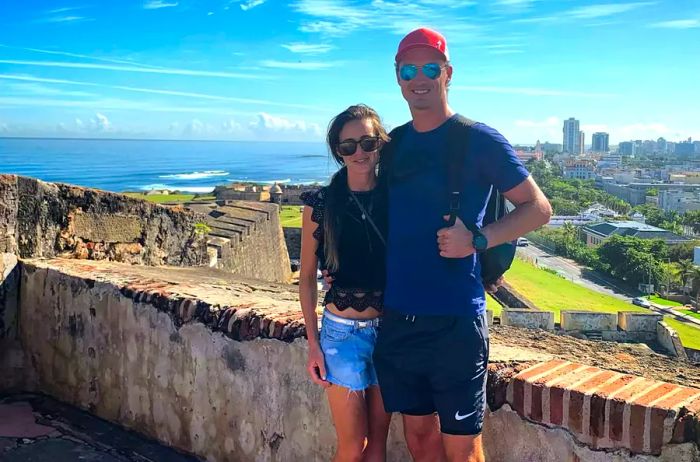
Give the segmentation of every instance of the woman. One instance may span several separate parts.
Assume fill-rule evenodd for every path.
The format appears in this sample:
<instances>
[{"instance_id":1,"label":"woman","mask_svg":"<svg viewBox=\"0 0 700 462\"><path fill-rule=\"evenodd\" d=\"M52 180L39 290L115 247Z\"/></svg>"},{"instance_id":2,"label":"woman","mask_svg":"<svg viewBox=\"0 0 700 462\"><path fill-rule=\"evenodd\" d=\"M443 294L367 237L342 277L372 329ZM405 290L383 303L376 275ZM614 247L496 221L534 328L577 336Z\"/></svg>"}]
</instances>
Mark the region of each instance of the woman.
<instances>
[{"instance_id":1,"label":"woman","mask_svg":"<svg viewBox=\"0 0 700 462\"><path fill-rule=\"evenodd\" d=\"M382 301L385 274L386 191L378 183L376 171L381 145L389 140L376 112L364 104L350 107L332 120L327 135L327 142L331 155L341 168L333 177L328 186L302 196L305 206L303 216L301 262L299 290L309 346L307 369L313 381L326 389L338 440L334 461L384 461L390 416L384 410L372 359ZM319 265L335 278L323 301L325 307L319 338L317 313L317 269Z\"/></svg>"}]
</instances>

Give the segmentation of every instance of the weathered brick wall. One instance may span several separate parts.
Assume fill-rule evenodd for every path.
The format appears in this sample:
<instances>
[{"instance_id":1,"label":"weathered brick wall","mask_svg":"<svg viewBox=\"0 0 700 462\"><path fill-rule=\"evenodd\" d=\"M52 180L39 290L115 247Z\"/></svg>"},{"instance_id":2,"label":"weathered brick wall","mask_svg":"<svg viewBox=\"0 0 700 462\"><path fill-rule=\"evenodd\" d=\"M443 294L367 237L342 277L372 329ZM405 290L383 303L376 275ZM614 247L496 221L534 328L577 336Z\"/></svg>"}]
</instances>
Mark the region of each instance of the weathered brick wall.
<instances>
[{"instance_id":1,"label":"weathered brick wall","mask_svg":"<svg viewBox=\"0 0 700 462\"><path fill-rule=\"evenodd\" d=\"M22 263L21 290L21 334L33 363L37 365L39 390L176 447L215 461L242 460L275 461L330 460L335 437L322 389L312 384L305 373L306 345L295 287L237 278L225 272L202 268L159 268L74 260L30 260ZM518 350L510 347L492 351L487 394L489 403L484 438L487 460L506 462L558 462L567 461L624 462L698 462L700 389L666 383L549 357L541 351ZM395 415L389 440L388 461L409 460ZM668 364L680 376L695 377L681 362ZM654 361L671 361L654 354Z\"/></svg>"},{"instance_id":2,"label":"weathered brick wall","mask_svg":"<svg viewBox=\"0 0 700 462\"><path fill-rule=\"evenodd\" d=\"M191 212L171 209L121 195L90 189L61 184L46 183L36 179L12 175L0 175L0 245L0 251L16 253L23 258L64 256L71 258L120 261L134 264L195 266L207 263L208 259L204 237L195 232L195 224L201 219Z\"/></svg>"}]
</instances>

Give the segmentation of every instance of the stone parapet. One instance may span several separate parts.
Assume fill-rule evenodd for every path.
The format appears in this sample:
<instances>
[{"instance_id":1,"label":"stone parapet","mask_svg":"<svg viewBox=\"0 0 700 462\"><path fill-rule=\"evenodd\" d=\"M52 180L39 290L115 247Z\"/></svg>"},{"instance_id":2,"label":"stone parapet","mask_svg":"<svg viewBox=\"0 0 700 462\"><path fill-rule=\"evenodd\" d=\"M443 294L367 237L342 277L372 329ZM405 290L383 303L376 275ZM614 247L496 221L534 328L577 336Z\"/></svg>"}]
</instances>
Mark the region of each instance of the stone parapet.
<instances>
[{"instance_id":1,"label":"stone parapet","mask_svg":"<svg viewBox=\"0 0 700 462\"><path fill-rule=\"evenodd\" d=\"M575 310L561 310L561 328L565 331L617 331L617 315L614 313L602 313L589 311Z\"/></svg>"},{"instance_id":2,"label":"stone parapet","mask_svg":"<svg viewBox=\"0 0 700 462\"><path fill-rule=\"evenodd\" d=\"M508 326L519 327L531 329L535 329L554 330L554 313L546 311L538 311L526 309L508 308L503 308L501 315L501 324Z\"/></svg>"},{"instance_id":3,"label":"stone parapet","mask_svg":"<svg viewBox=\"0 0 700 462\"><path fill-rule=\"evenodd\" d=\"M663 321L663 315L654 313L626 312L622 311L618 313L618 324L621 329L628 332L646 332L657 333L657 324Z\"/></svg>"}]
</instances>

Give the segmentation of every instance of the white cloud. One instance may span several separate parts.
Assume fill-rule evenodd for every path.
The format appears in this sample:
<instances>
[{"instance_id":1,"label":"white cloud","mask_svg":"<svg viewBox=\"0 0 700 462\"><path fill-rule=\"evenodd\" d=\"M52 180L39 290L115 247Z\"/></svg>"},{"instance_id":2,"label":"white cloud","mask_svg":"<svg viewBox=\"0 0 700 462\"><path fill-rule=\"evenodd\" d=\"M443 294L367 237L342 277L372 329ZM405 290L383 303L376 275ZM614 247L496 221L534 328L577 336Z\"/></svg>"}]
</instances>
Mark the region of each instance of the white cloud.
<instances>
[{"instance_id":1,"label":"white cloud","mask_svg":"<svg viewBox=\"0 0 700 462\"><path fill-rule=\"evenodd\" d=\"M274 139L286 138L290 139L309 140L309 138L318 139L322 138L322 132L318 124L312 123L308 123L302 120L298 120L294 121L283 117L277 116L262 112L258 114L256 119L249 124L249 128L258 135L259 139L264 139L269 136Z\"/></svg>"},{"instance_id":2,"label":"white cloud","mask_svg":"<svg viewBox=\"0 0 700 462\"><path fill-rule=\"evenodd\" d=\"M623 126L616 130L615 133L620 139L645 139L656 138L660 136L669 136L675 134L669 127L662 123L653 122L651 123L636 123Z\"/></svg>"},{"instance_id":3,"label":"white cloud","mask_svg":"<svg viewBox=\"0 0 700 462\"><path fill-rule=\"evenodd\" d=\"M178 6L179 2L172 2L168 3L167 1L159 0L150 0L145 3L144 2L143 8L146 9L158 9Z\"/></svg>"},{"instance_id":4,"label":"white cloud","mask_svg":"<svg viewBox=\"0 0 700 462\"><path fill-rule=\"evenodd\" d=\"M285 48L291 52L301 54L319 54L326 53L335 48L331 45L327 44L322 44L304 43L296 42L294 43L282 44L281 46Z\"/></svg>"},{"instance_id":5,"label":"white cloud","mask_svg":"<svg viewBox=\"0 0 700 462\"><path fill-rule=\"evenodd\" d=\"M610 130L611 131L609 126L605 124L582 124L580 127L581 130L588 134L591 134L597 132L603 132L610 133Z\"/></svg>"},{"instance_id":6,"label":"white cloud","mask_svg":"<svg viewBox=\"0 0 700 462\"><path fill-rule=\"evenodd\" d=\"M656 2L632 2L628 3L614 3L590 5L571 9L549 16L516 19L511 22L516 23L547 23L554 22L558 23L567 20L593 19L604 18L624 13L644 7L656 4Z\"/></svg>"},{"instance_id":7,"label":"white cloud","mask_svg":"<svg viewBox=\"0 0 700 462\"><path fill-rule=\"evenodd\" d=\"M480 27L470 23L468 14L460 15L454 10L472 3L458 0L371 0L370 5L363 5L347 0L296 0L291 5L294 10L308 17L302 21L299 30L309 33L318 33L329 36L342 36L357 30L385 30L395 34L402 35L415 28L423 26L432 27L449 35L452 43L471 41L478 35Z\"/></svg>"},{"instance_id":8,"label":"white cloud","mask_svg":"<svg viewBox=\"0 0 700 462\"><path fill-rule=\"evenodd\" d=\"M214 12L210 11L206 14L209 16L215 15L214 14Z\"/></svg>"},{"instance_id":9,"label":"white cloud","mask_svg":"<svg viewBox=\"0 0 700 462\"><path fill-rule=\"evenodd\" d=\"M0 123L0 133L7 133L11 130L10 129L8 125L9 124L4 123Z\"/></svg>"},{"instance_id":10,"label":"white cloud","mask_svg":"<svg viewBox=\"0 0 700 462\"><path fill-rule=\"evenodd\" d=\"M266 0L248 0L247 2L243 3L240 4L240 8L244 11L247 11L251 9L261 5L265 3Z\"/></svg>"},{"instance_id":11,"label":"white cloud","mask_svg":"<svg viewBox=\"0 0 700 462\"><path fill-rule=\"evenodd\" d=\"M330 68L342 64L339 62L304 62L300 61L292 62L272 60L264 60L260 62L260 66L271 68L287 69L306 70L317 70Z\"/></svg>"},{"instance_id":12,"label":"white cloud","mask_svg":"<svg viewBox=\"0 0 700 462\"><path fill-rule=\"evenodd\" d=\"M54 17L45 18L39 21L41 22L54 23L71 23L76 22L93 21L95 18L89 18L81 16L52 16Z\"/></svg>"},{"instance_id":13,"label":"white cloud","mask_svg":"<svg viewBox=\"0 0 700 462\"><path fill-rule=\"evenodd\" d=\"M222 124L222 131L226 133L236 133L240 132L243 128L243 125L233 119L225 120Z\"/></svg>"},{"instance_id":14,"label":"white cloud","mask_svg":"<svg viewBox=\"0 0 700 462\"><path fill-rule=\"evenodd\" d=\"M680 19L678 20L673 20L660 22L652 24L650 27L657 28L680 29L685 29L696 28L700 27L700 19Z\"/></svg>"},{"instance_id":15,"label":"white cloud","mask_svg":"<svg viewBox=\"0 0 700 462\"><path fill-rule=\"evenodd\" d=\"M193 119L184 127L183 134L187 136L195 136L204 135L206 131L206 126L203 122L198 119Z\"/></svg>"},{"instance_id":16,"label":"white cloud","mask_svg":"<svg viewBox=\"0 0 700 462\"><path fill-rule=\"evenodd\" d=\"M0 63L44 67L72 68L79 69L92 69L107 70L121 72L148 73L172 75L181 75L240 79L273 79L269 76L248 73L235 73L212 71L203 71L186 69L168 68L147 68L141 67L112 65L88 63L66 62L44 61L14 60L0 59Z\"/></svg>"},{"instance_id":17,"label":"white cloud","mask_svg":"<svg viewBox=\"0 0 700 462\"><path fill-rule=\"evenodd\" d=\"M572 96L598 98L608 98L615 97L618 95L607 93L601 93L578 91L539 88L519 87L476 86L459 85L451 86L451 91L465 91L481 93L513 94L531 96Z\"/></svg>"},{"instance_id":18,"label":"white cloud","mask_svg":"<svg viewBox=\"0 0 700 462\"><path fill-rule=\"evenodd\" d=\"M75 122L75 126L76 126L78 130L80 130L84 129L85 125L83 121L79 118L76 118L74 122Z\"/></svg>"},{"instance_id":19,"label":"white cloud","mask_svg":"<svg viewBox=\"0 0 700 462\"><path fill-rule=\"evenodd\" d=\"M175 96L196 99L243 103L248 104L256 104L312 110L325 110L325 108L320 108L315 106L292 103L287 103L271 100L264 100L197 93L176 91L114 85L97 84L97 83L57 79L50 79L24 75L10 74L0 74L0 80L13 80L29 82L35 82L59 84L105 88L142 93ZM70 94L70 92L62 92L57 90L50 94ZM91 95L88 92L83 95Z\"/></svg>"},{"instance_id":20,"label":"white cloud","mask_svg":"<svg viewBox=\"0 0 700 462\"><path fill-rule=\"evenodd\" d=\"M74 53L58 50L51 50L23 47L17 47L0 44L0 48L4 48L27 51L45 54L64 56L91 60L119 64L126 64L139 67L152 68L157 69L162 67L138 63L130 60L106 58Z\"/></svg>"},{"instance_id":21,"label":"white cloud","mask_svg":"<svg viewBox=\"0 0 700 462\"><path fill-rule=\"evenodd\" d=\"M111 123L108 118L104 115L98 112L91 120L91 127L93 130L102 132L105 131L109 131L111 128Z\"/></svg>"}]
</instances>

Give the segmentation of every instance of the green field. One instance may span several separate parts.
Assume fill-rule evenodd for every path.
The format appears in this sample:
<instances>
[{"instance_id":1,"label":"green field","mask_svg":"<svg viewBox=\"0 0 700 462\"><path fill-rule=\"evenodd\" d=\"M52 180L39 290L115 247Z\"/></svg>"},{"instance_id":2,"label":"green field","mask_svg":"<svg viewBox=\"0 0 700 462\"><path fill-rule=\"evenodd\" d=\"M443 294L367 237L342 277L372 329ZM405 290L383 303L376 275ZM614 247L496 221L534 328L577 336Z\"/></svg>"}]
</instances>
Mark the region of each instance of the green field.
<instances>
[{"instance_id":1,"label":"green field","mask_svg":"<svg viewBox=\"0 0 700 462\"><path fill-rule=\"evenodd\" d=\"M300 228L302 225L302 215L300 206L282 206L280 217L282 227L293 227Z\"/></svg>"},{"instance_id":2,"label":"green field","mask_svg":"<svg viewBox=\"0 0 700 462\"><path fill-rule=\"evenodd\" d=\"M541 309L555 312L555 322L560 320L560 313L562 309L571 309L604 312L634 311L641 312L649 312L649 310L639 307L605 294L599 293L573 283L563 278L538 268L533 265L516 258L511 268L506 274L507 281L519 292L530 300ZM683 346L700 349L700 330L694 327L676 320L667 315L664 320L679 333Z\"/></svg>"},{"instance_id":3,"label":"green field","mask_svg":"<svg viewBox=\"0 0 700 462\"><path fill-rule=\"evenodd\" d=\"M661 297L654 295L652 295L647 298L651 301L660 305L669 306L682 306L682 304L681 303L665 299Z\"/></svg>"},{"instance_id":4,"label":"green field","mask_svg":"<svg viewBox=\"0 0 700 462\"><path fill-rule=\"evenodd\" d=\"M184 194L154 195L148 195L141 193L126 193L124 194L130 197L146 200L155 203L185 202L195 199L195 194ZM213 200L215 196L199 196L196 200Z\"/></svg>"}]
</instances>

